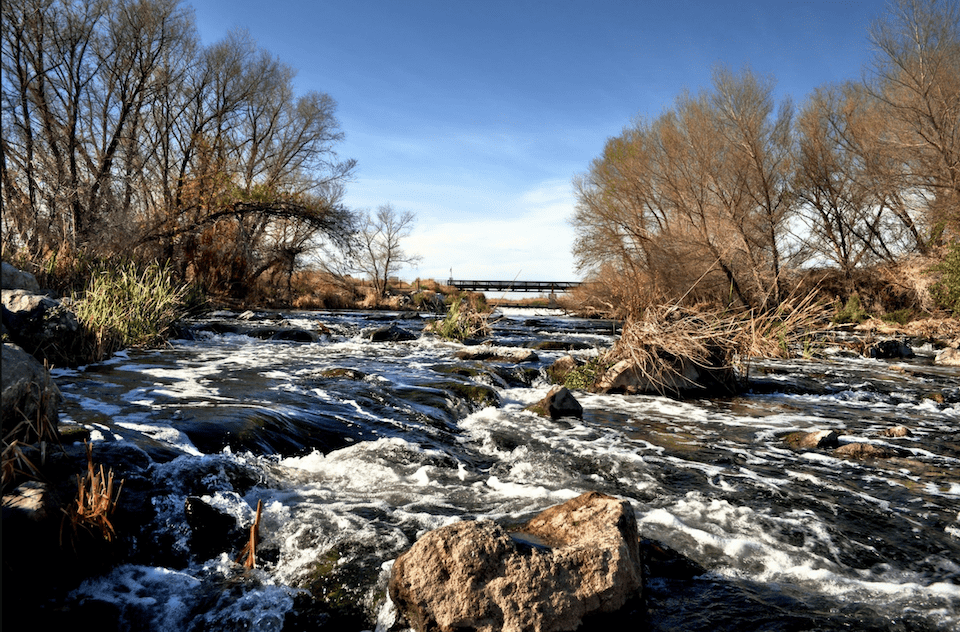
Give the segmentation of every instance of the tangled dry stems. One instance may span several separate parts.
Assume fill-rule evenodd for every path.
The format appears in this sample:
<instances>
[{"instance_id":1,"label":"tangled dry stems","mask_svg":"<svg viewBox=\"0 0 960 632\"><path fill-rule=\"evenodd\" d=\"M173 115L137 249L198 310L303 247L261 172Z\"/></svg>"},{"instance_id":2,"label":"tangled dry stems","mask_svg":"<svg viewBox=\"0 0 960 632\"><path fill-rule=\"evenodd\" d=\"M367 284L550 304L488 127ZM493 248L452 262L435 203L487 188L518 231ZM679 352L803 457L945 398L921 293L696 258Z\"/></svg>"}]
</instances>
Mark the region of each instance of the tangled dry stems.
<instances>
[{"instance_id":1,"label":"tangled dry stems","mask_svg":"<svg viewBox=\"0 0 960 632\"><path fill-rule=\"evenodd\" d=\"M817 300L815 292L804 297L788 299L773 309L761 312L750 310L736 312L685 307L678 304L648 307L626 320L620 339L599 359L602 365L609 366L623 360L630 360L631 364L643 377L662 391L671 390L668 385L689 382L681 368L688 363L704 369L739 369L741 373L751 358L789 357L802 347L803 339L828 320L829 310Z\"/></svg>"},{"instance_id":2,"label":"tangled dry stems","mask_svg":"<svg viewBox=\"0 0 960 632\"><path fill-rule=\"evenodd\" d=\"M461 341L471 338L480 338L489 336L491 329L490 316L489 312L483 311L480 306L474 304L467 299L461 297L454 299L451 303L446 317L442 320L429 324L429 329L442 338Z\"/></svg>"}]
</instances>

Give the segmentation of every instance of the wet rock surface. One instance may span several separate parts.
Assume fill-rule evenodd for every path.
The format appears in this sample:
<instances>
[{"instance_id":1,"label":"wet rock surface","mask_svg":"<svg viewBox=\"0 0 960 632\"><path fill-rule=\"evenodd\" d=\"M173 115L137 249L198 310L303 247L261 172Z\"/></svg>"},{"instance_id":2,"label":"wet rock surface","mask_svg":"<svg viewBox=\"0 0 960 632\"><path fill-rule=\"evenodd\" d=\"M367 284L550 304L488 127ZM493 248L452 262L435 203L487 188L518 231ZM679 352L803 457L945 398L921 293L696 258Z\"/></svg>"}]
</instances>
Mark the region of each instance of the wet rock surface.
<instances>
[{"instance_id":1,"label":"wet rock surface","mask_svg":"<svg viewBox=\"0 0 960 632\"><path fill-rule=\"evenodd\" d=\"M583 408L573 395L566 387L556 386L550 390L544 398L535 404L531 405L527 409L539 415L556 419L563 417L577 417L579 418L583 416Z\"/></svg>"},{"instance_id":2,"label":"wet rock surface","mask_svg":"<svg viewBox=\"0 0 960 632\"><path fill-rule=\"evenodd\" d=\"M614 612L639 594L643 582L636 521L629 503L592 491L544 511L512 533L489 520L463 521L428 533L395 561L389 585L390 597L417 632L450 632L467 629L488 632L504 630L535 630L541 632L576 630L585 616L595 612Z\"/></svg>"}]
</instances>

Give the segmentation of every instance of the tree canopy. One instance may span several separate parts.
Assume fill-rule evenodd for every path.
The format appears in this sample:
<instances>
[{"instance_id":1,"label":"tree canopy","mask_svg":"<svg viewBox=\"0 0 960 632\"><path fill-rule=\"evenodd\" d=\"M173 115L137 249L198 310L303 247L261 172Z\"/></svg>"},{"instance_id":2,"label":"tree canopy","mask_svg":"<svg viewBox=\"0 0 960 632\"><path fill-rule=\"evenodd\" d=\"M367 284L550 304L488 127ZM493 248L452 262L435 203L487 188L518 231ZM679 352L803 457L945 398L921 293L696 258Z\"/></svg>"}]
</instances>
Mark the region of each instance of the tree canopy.
<instances>
[{"instance_id":1,"label":"tree canopy","mask_svg":"<svg viewBox=\"0 0 960 632\"><path fill-rule=\"evenodd\" d=\"M201 46L191 11L178 0L12 0L5 2L2 32L2 159L0 163L5 251L20 248L39 254L69 250L108 256L115 254L172 261L182 274L214 288L240 293L262 274L288 274L318 236L341 242L355 231L355 216L341 203L345 184L351 177L356 162L339 159L334 148L342 139L332 97L315 91L297 95L293 87L294 70L255 44L245 32L236 31L210 46Z\"/></svg>"},{"instance_id":2,"label":"tree canopy","mask_svg":"<svg viewBox=\"0 0 960 632\"><path fill-rule=\"evenodd\" d=\"M797 112L790 101L774 102L774 79L717 67L710 90L680 95L672 107L653 120L638 121L607 142L603 152L575 182L577 205L572 221L576 234L574 252L579 270L607 284L621 301L704 300L764 308L785 299L785 271L834 264L848 280L856 268L914 253L924 254L960 235L960 11L956 0L900 0L869 32L877 54L863 81L820 87Z\"/></svg>"}]
</instances>

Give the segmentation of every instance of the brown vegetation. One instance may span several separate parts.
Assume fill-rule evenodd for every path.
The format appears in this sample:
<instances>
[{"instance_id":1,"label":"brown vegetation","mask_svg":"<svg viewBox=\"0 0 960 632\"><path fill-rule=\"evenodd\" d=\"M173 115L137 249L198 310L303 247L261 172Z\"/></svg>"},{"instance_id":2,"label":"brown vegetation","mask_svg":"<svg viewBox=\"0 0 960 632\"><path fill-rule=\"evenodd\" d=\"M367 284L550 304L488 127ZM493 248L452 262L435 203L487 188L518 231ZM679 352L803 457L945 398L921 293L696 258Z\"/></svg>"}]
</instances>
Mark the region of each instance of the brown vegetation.
<instances>
[{"instance_id":1,"label":"brown vegetation","mask_svg":"<svg viewBox=\"0 0 960 632\"><path fill-rule=\"evenodd\" d=\"M3 248L6 258L24 250L30 258L49 261L56 256L106 260L121 255L126 260L171 262L181 280L193 281L216 295L243 300L258 283L289 290L289 280L303 255L321 239L341 243L354 231L354 217L342 204L343 184L354 170L353 160L340 161L332 149L341 139L332 98L317 92L295 95L292 70L238 31L211 46L201 46L188 8L176 0L85 2L81 1L13 0L4 3L2 27L4 108L2 154Z\"/></svg>"},{"instance_id":2,"label":"brown vegetation","mask_svg":"<svg viewBox=\"0 0 960 632\"><path fill-rule=\"evenodd\" d=\"M867 293L879 301L878 310L933 309L928 289L935 280L923 274L960 234L960 15L957 2L940 0L902 0L869 33L877 54L865 80L817 89L796 115L790 102L774 103L773 81L746 70L738 74L717 68L711 90L679 96L672 108L653 120L634 123L609 141L588 172L576 180L575 251L578 267L593 282L578 291L586 308L626 315L656 304L735 306L764 311L778 304L805 280L822 275L838 298Z\"/></svg>"},{"instance_id":3,"label":"brown vegetation","mask_svg":"<svg viewBox=\"0 0 960 632\"><path fill-rule=\"evenodd\" d=\"M241 564L248 569L252 569L256 567L256 550L261 538L259 531L262 514L262 500L258 500L255 518L250 528L250 534L247 542L234 562Z\"/></svg>"},{"instance_id":4,"label":"brown vegetation","mask_svg":"<svg viewBox=\"0 0 960 632\"><path fill-rule=\"evenodd\" d=\"M98 469L93 464L92 445L89 441L86 445L87 461L87 471L83 476L77 475L78 488L76 500L64 512L64 526L70 526L72 538L75 537L79 528L83 528L91 533L99 534L105 541L111 541L117 535L109 518L116 508L123 482L114 490L114 474L112 469L105 474L102 464Z\"/></svg>"}]
</instances>

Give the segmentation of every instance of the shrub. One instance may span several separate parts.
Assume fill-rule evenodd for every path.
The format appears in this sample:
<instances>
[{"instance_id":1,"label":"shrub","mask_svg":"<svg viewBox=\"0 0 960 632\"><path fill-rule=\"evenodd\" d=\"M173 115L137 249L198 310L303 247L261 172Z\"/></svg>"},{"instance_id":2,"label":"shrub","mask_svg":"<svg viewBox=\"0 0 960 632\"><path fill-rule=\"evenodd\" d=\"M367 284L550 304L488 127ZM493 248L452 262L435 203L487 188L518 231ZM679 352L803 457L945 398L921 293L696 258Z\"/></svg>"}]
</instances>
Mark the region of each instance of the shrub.
<instances>
[{"instance_id":1,"label":"shrub","mask_svg":"<svg viewBox=\"0 0 960 632\"><path fill-rule=\"evenodd\" d=\"M931 287L931 291L938 305L943 308L949 310L955 314L960 314L960 242L955 242L950 247L946 255L941 262L931 268L941 274L940 280Z\"/></svg>"},{"instance_id":2,"label":"shrub","mask_svg":"<svg viewBox=\"0 0 960 632\"><path fill-rule=\"evenodd\" d=\"M837 313L832 321L837 324L843 324L852 323L859 324L868 318L868 315L862 306L858 294L852 294L843 306L838 308Z\"/></svg>"},{"instance_id":3,"label":"shrub","mask_svg":"<svg viewBox=\"0 0 960 632\"><path fill-rule=\"evenodd\" d=\"M905 325L913 319L914 315L914 310L910 308L906 308L887 313L880 316L881 320L887 322L901 325Z\"/></svg>"},{"instance_id":4,"label":"shrub","mask_svg":"<svg viewBox=\"0 0 960 632\"><path fill-rule=\"evenodd\" d=\"M444 319L433 324L429 329L437 335L446 339L461 341L470 338L489 336L490 328L488 321L488 314L477 309L477 307L464 297L455 297L450 304L447 314Z\"/></svg>"},{"instance_id":5,"label":"shrub","mask_svg":"<svg viewBox=\"0 0 960 632\"><path fill-rule=\"evenodd\" d=\"M92 349L89 354L92 359L101 358L122 348L156 346L163 342L176 321L185 314L187 298L190 292L189 286L176 284L167 268L154 264L139 272L133 264L107 269L92 275L82 297L75 299L74 309L80 322L91 338Z\"/></svg>"}]
</instances>

